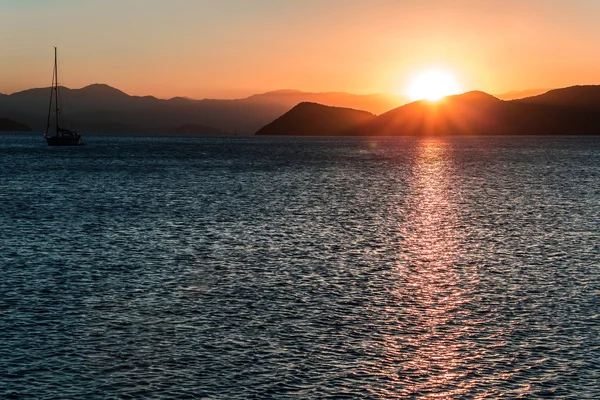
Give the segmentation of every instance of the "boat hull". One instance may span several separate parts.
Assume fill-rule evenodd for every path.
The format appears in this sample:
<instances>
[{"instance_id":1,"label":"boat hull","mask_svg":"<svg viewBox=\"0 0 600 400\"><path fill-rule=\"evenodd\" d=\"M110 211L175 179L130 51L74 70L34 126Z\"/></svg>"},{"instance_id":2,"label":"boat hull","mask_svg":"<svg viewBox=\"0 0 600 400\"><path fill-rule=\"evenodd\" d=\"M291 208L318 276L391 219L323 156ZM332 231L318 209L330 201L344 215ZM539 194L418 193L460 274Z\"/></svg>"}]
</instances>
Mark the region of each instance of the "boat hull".
<instances>
[{"instance_id":1,"label":"boat hull","mask_svg":"<svg viewBox=\"0 0 600 400\"><path fill-rule=\"evenodd\" d=\"M47 136L46 135L47 144L50 146L73 146L82 145L82 139L83 138L79 137L72 138L70 137Z\"/></svg>"}]
</instances>

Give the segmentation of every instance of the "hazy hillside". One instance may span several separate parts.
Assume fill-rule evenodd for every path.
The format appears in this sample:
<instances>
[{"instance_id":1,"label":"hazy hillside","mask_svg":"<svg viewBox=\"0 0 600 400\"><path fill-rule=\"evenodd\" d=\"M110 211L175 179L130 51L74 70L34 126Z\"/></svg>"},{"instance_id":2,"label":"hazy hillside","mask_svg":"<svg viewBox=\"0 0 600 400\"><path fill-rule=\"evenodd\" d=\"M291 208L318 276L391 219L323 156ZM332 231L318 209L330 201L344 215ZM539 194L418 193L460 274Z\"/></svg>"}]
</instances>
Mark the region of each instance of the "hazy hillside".
<instances>
[{"instance_id":1,"label":"hazy hillside","mask_svg":"<svg viewBox=\"0 0 600 400\"><path fill-rule=\"evenodd\" d=\"M307 102L303 102L294 107L294 108L264 127L259 130L255 135L333 135L358 125L371 121L375 116L368 112L345 108L327 106L319 104Z\"/></svg>"},{"instance_id":2,"label":"hazy hillside","mask_svg":"<svg viewBox=\"0 0 600 400\"><path fill-rule=\"evenodd\" d=\"M552 89L529 89L521 91L511 91L506 93L498 94L494 94L493 96L499 99L504 100L513 100L520 99L528 97L535 96L545 93Z\"/></svg>"},{"instance_id":3,"label":"hazy hillside","mask_svg":"<svg viewBox=\"0 0 600 400\"><path fill-rule=\"evenodd\" d=\"M364 110L374 114L380 114L407 103L410 101L408 97L385 94L356 95L347 93L339 92L313 93L294 90L280 90L251 96L245 100L249 101L270 102L281 104L287 107L291 108L302 102L311 102L331 106Z\"/></svg>"},{"instance_id":4,"label":"hazy hillside","mask_svg":"<svg viewBox=\"0 0 600 400\"><path fill-rule=\"evenodd\" d=\"M176 131L178 127L187 125L204 127L225 133L252 134L261 127L288 111L300 102L317 100L323 104L371 110L385 111L398 105L403 100L389 95L356 95L345 93L306 93L298 91L276 91L233 100L217 100L213 99L195 100L179 97L166 100L148 96L131 96L119 90L104 84L95 84L79 89L60 88L63 112L66 122L81 132L118 133L166 133ZM50 88L36 88L0 97L0 112L10 118L28 124L35 130L41 131L45 128L48 108Z\"/></svg>"},{"instance_id":5,"label":"hazy hillside","mask_svg":"<svg viewBox=\"0 0 600 400\"><path fill-rule=\"evenodd\" d=\"M10 119L2 118L0 118L0 131L31 131L30 127L24 124L14 121Z\"/></svg>"}]
</instances>

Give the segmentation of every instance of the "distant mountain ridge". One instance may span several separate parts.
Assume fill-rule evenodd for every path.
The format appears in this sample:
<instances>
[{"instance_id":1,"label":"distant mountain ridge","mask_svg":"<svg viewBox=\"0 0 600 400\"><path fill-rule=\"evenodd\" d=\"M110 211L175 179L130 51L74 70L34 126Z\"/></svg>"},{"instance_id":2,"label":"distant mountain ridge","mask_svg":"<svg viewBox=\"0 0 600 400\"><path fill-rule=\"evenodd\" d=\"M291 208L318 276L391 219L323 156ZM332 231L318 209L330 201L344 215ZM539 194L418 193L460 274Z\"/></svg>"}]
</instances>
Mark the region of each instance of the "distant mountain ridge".
<instances>
[{"instance_id":1,"label":"distant mountain ridge","mask_svg":"<svg viewBox=\"0 0 600 400\"><path fill-rule=\"evenodd\" d=\"M483 92L475 91L447 97L437 102L431 102L426 100L416 101L396 108L362 123L347 121L350 128L328 131L323 131L322 135L341 135L388 136L411 135L419 136L458 135L600 135L600 86L593 85L555 89L541 95L515 100L505 101ZM311 113L295 114L294 119L310 121L312 117ZM271 129L268 134L287 134L285 130L278 131ZM305 131L310 131L311 127L305 127ZM327 116L320 116L321 120Z\"/></svg>"},{"instance_id":2,"label":"distant mountain ridge","mask_svg":"<svg viewBox=\"0 0 600 400\"><path fill-rule=\"evenodd\" d=\"M367 95L357 95L346 93L310 93L292 90L283 90L254 95L243 99L225 100L210 99L196 100L179 97L166 100L150 96L131 96L106 84L93 84L79 89L59 88L66 120L80 132L119 133L145 134L150 133L169 133L184 125L201 126L212 129L216 132L247 134L252 134L261 127L283 114L300 102L311 101L333 106L363 109L378 113L384 112L404 102L403 98L383 94ZM8 95L0 95L0 113L12 119L24 122L39 132L45 129L50 88L30 89Z\"/></svg>"},{"instance_id":3,"label":"distant mountain ridge","mask_svg":"<svg viewBox=\"0 0 600 400\"><path fill-rule=\"evenodd\" d=\"M342 92L324 92L320 93L308 92L304 92L296 90L284 89L250 96L245 100L254 101L273 101L291 108L302 102L316 103L328 106L363 110L375 114L380 114L410 101L408 97L385 94L377 94L359 95Z\"/></svg>"},{"instance_id":4,"label":"distant mountain ridge","mask_svg":"<svg viewBox=\"0 0 600 400\"><path fill-rule=\"evenodd\" d=\"M304 134L310 131L310 115L318 115L314 122L325 135L342 134L356 135L409 134L464 134L569 134L578 132L582 134L596 134L599 130L600 86L589 85L550 90L542 94L506 101L477 91L446 98L436 103L423 101L404 104L406 98L382 94L358 95L339 92L313 93L294 90L281 90L253 95L243 99L225 100L208 99L196 100L179 97L166 100L150 96L131 96L116 88L103 84L94 84L78 89L60 88L66 120L82 133L185 134L253 134L302 103L314 103L331 107L367 111L381 116L360 122L355 113L344 114L337 110L324 109L315 114L306 109L294 110L295 119L304 114L308 119ZM8 95L0 94L0 115L38 131L45 130L50 88L34 88ZM520 93L536 93L537 89ZM270 135L277 130L270 127ZM330 117L329 125L324 123ZM342 129L345 124L351 127Z\"/></svg>"}]
</instances>

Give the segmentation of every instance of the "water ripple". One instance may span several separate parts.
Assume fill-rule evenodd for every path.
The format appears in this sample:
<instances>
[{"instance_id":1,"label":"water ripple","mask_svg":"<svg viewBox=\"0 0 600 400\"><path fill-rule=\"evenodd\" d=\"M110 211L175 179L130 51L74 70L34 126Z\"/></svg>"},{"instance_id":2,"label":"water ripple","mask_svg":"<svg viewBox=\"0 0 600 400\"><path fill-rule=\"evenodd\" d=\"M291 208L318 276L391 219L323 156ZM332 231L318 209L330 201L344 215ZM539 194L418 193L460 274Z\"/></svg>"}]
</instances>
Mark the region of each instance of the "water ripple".
<instances>
[{"instance_id":1,"label":"water ripple","mask_svg":"<svg viewBox=\"0 0 600 400\"><path fill-rule=\"evenodd\" d=\"M267 138L240 139L93 138L81 149L47 148L36 136L0 136L0 273L0 398L61 398L443 398L510 399L519 398L596 399L600 397L600 296L600 139L587 137L379 139Z\"/></svg>"}]
</instances>

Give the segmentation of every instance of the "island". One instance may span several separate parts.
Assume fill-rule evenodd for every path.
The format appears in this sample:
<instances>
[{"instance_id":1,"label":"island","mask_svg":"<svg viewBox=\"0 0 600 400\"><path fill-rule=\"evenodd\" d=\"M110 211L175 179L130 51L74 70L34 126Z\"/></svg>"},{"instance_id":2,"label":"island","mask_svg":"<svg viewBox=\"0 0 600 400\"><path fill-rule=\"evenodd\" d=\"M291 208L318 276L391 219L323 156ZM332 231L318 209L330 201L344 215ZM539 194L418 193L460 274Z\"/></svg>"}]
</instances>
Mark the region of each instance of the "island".
<instances>
[{"instance_id":1,"label":"island","mask_svg":"<svg viewBox=\"0 0 600 400\"><path fill-rule=\"evenodd\" d=\"M362 125L373 120L376 116L368 112L347 108L327 106L320 104L309 102L302 102L269 124L257 131L255 135L295 135L299 136L332 135L341 134L354 127Z\"/></svg>"}]
</instances>

